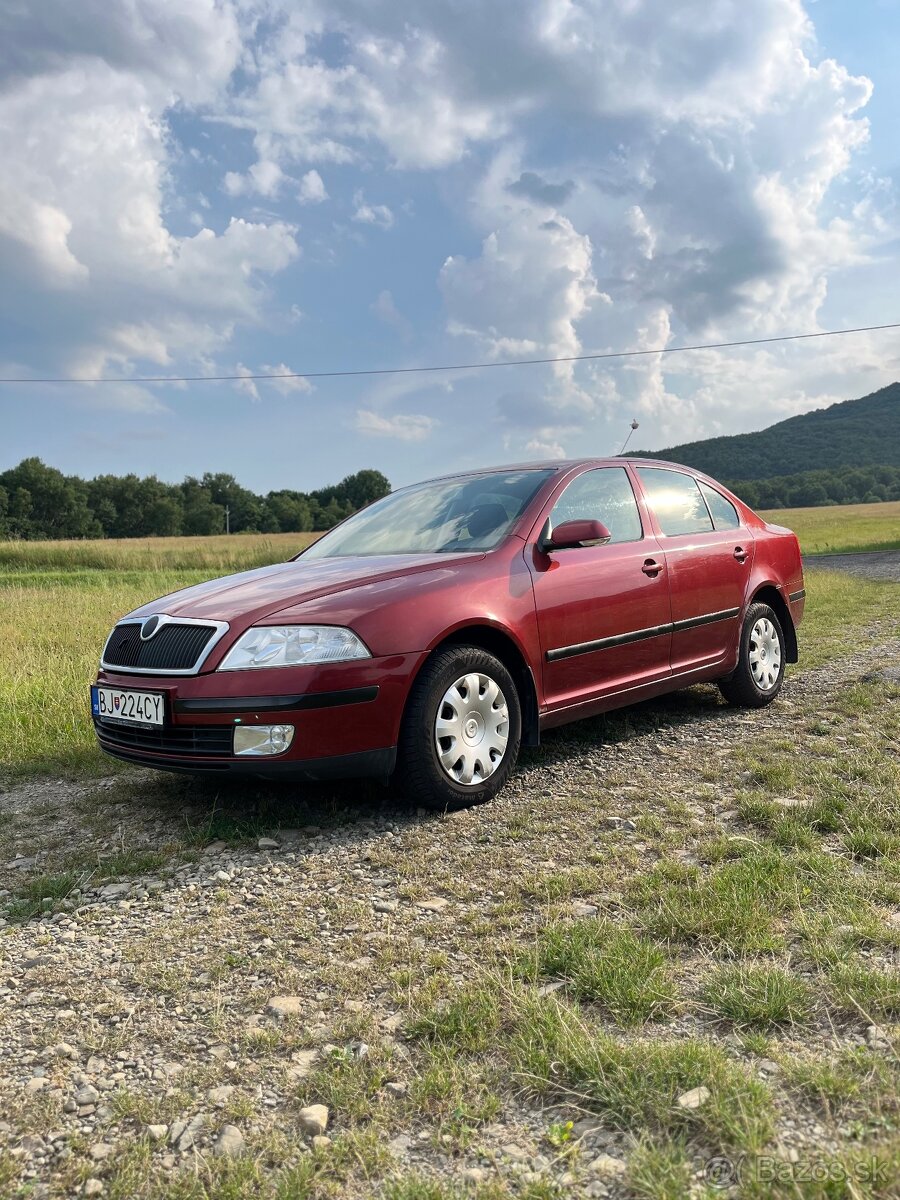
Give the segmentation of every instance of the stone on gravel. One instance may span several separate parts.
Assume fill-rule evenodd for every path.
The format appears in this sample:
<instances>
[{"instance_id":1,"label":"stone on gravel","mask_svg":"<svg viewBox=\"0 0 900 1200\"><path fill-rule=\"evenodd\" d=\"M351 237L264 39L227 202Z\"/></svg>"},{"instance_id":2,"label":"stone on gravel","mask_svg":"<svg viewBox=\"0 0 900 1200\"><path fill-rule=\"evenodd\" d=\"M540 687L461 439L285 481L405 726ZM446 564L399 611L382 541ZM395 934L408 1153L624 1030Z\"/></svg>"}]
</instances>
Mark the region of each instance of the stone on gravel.
<instances>
[{"instance_id":1,"label":"stone on gravel","mask_svg":"<svg viewBox=\"0 0 900 1200\"><path fill-rule=\"evenodd\" d=\"M86 1084L77 1091L74 1096L75 1103L80 1107L98 1103L100 1096L99 1091L92 1085Z\"/></svg>"},{"instance_id":2,"label":"stone on gravel","mask_svg":"<svg viewBox=\"0 0 900 1200\"><path fill-rule=\"evenodd\" d=\"M210 1103L217 1107L224 1107L234 1091L233 1085L222 1085L210 1089L206 1095Z\"/></svg>"},{"instance_id":3,"label":"stone on gravel","mask_svg":"<svg viewBox=\"0 0 900 1200\"><path fill-rule=\"evenodd\" d=\"M188 1120L183 1119L173 1122L169 1130L169 1142L176 1150L183 1152L193 1146L197 1135L202 1130L206 1123L206 1114L201 1113Z\"/></svg>"},{"instance_id":4,"label":"stone on gravel","mask_svg":"<svg viewBox=\"0 0 900 1200\"><path fill-rule=\"evenodd\" d=\"M151 1139L155 1141L159 1141L164 1140L168 1132L168 1126L161 1124L151 1124L146 1126L146 1130Z\"/></svg>"},{"instance_id":5,"label":"stone on gravel","mask_svg":"<svg viewBox=\"0 0 900 1200\"><path fill-rule=\"evenodd\" d=\"M710 1099L711 1093L707 1087L703 1086L699 1086L684 1093L678 1096L677 1101L679 1107L690 1110L698 1109Z\"/></svg>"},{"instance_id":6,"label":"stone on gravel","mask_svg":"<svg viewBox=\"0 0 900 1200\"><path fill-rule=\"evenodd\" d=\"M105 1187L101 1180L95 1177L92 1177L87 1179L82 1188L82 1194L89 1197L101 1195Z\"/></svg>"},{"instance_id":7,"label":"stone on gravel","mask_svg":"<svg viewBox=\"0 0 900 1200\"><path fill-rule=\"evenodd\" d=\"M460 1177L465 1184L478 1185L485 1181L487 1173L483 1168L475 1167L470 1167L462 1171Z\"/></svg>"},{"instance_id":8,"label":"stone on gravel","mask_svg":"<svg viewBox=\"0 0 900 1200\"><path fill-rule=\"evenodd\" d=\"M107 884L100 889L100 895L106 899L114 899L123 897L127 895L131 889L131 884L122 882Z\"/></svg>"},{"instance_id":9,"label":"stone on gravel","mask_svg":"<svg viewBox=\"0 0 900 1200\"><path fill-rule=\"evenodd\" d=\"M227 843L222 840L216 840L205 847L202 854L211 856L221 854L227 847Z\"/></svg>"},{"instance_id":10,"label":"stone on gravel","mask_svg":"<svg viewBox=\"0 0 900 1200\"><path fill-rule=\"evenodd\" d=\"M305 1132L314 1136L324 1134L327 1128L329 1117L329 1109L323 1104L314 1104L300 1110L298 1118L301 1127Z\"/></svg>"},{"instance_id":11,"label":"stone on gravel","mask_svg":"<svg viewBox=\"0 0 900 1200\"><path fill-rule=\"evenodd\" d=\"M332 1145L332 1139L325 1135L317 1135L312 1138L312 1145L315 1150L323 1151Z\"/></svg>"},{"instance_id":12,"label":"stone on gravel","mask_svg":"<svg viewBox=\"0 0 900 1200\"><path fill-rule=\"evenodd\" d=\"M426 911L435 912L439 912L448 906L449 902L446 898L440 897L435 897L416 902L417 907Z\"/></svg>"},{"instance_id":13,"label":"stone on gravel","mask_svg":"<svg viewBox=\"0 0 900 1200\"><path fill-rule=\"evenodd\" d=\"M221 1157L234 1157L243 1153L245 1149L245 1142L242 1132L234 1125L226 1124L221 1129L213 1147L213 1153Z\"/></svg>"},{"instance_id":14,"label":"stone on gravel","mask_svg":"<svg viewBox=\"0 0 900 1200\"><path fill-rule=\"evenodd\" d=\"M623 1175L626 1170L626 1162L607 1153L601 1153L588 1165L587 1169L591 1174L610 1177Z\"/></svg>"},{"instance_id":15,"label":"stone on gravel","mask_svg":"<svg viewBox=\"0 0 900 1200\"><path fill-rule=\"evenodd\" d=\"M114 1146L109 1143L102 1142L92 1145L89 1149L89 1153L92 1159L96 1161L102 1161L109 1157L113 1152Z\"/></svg>"},{"instance_id":16,"label":"stone on gravel","mask_svg":"<svg viewBox=\"0 0 900 1200\"><path fill-rule=\"evenodd\" d=\"M266 1009L281 1019L287 1016L300 1015L306 1006L301 996L274 996L268 1002Z\"/></svg>"},{"instance_id":17,"label":"stone on gravel","mask_svg":"<svg viewBox=\"0 0 900 1200\"><path fill-rule=\"evenodd\" d=\"M872 1049L881 1050L886 1050L890 1048L890 1038L886 1030L880 1026L874 1024L867 1027L866 1034L866 1040L868 1044Z\"/></svg>"},{"instance_id":18,"label":"stone on gravel","mask_svg":"<svg viewBox=\"0 0 900 1200\"><path fill-rule=\"evenodd\" d=\"M38 1092L42 1090L47 1086L49 1081L44 1077L39 1077L30 1078L25 1086L25 1091L30 1094Z\"/></svg>"},{"instance_id":19,"label":"stone on gravel","mask_svg":"<svg viewBox=\"0 0 900 1200\"><path fill-rule=\"evenodd\" d=\"M396 913L399 906L398 901L375 901L373 904L373 909L376 913L389 914Z\"/></svg>"},{"instance_id":20,"label":"stone on gravel","mask_svg":"<svg viewBox=\"0 0 900 1200\"><path fill-rule=\"evenodd\" d=\"M598 907L592 904L577 900L572 902L571 909L574 916L581 918L585 918L595 916L598 912Z\"/></svg>"},{"instance_id":21,"label":"stone on gravel","mask_svg":"<svg viewBox=\"0 0 900 1200\"><path fill-rule=\"evenodd\" d=\"M306 1077L309 1073L318 1055L316 1048L311 1050L302 1050L293 1052L291 1056L292 1064L288 1069L288 1073L293 1080L298 1081Z\"/></svg>"},{"instance_id":22,"label":"stone on gravel","mask_svg":"<svg viewBox=\"0 0 900 1200\"><path fill-rule=\"evenodd\" d=\"M260 837L257 842L257 848L261 851L271 851L280 849L280 843L275 839L267 837Z\"/></svg>"}]
</instances>

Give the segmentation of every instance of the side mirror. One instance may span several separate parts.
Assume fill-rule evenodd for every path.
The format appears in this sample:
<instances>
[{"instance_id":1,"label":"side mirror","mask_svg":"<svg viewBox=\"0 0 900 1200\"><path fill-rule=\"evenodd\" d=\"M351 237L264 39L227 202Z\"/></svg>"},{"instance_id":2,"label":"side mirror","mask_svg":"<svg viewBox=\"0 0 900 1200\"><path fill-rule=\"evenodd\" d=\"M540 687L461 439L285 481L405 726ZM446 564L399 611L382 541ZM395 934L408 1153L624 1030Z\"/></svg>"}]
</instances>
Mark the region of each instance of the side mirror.
<instances>
[{"instance_id":1,"label":"side mirror","mask_svg":"<svg viewBox=\"0 0 900 1200\"><path fill-rule=\"evenodd\" d=\"M579 547L603 545L609 542L612 536L607 527L598 520L579 519L564 522L551 530L546 527L538 545L543 552Z\"/></svg>"}]
</instances>

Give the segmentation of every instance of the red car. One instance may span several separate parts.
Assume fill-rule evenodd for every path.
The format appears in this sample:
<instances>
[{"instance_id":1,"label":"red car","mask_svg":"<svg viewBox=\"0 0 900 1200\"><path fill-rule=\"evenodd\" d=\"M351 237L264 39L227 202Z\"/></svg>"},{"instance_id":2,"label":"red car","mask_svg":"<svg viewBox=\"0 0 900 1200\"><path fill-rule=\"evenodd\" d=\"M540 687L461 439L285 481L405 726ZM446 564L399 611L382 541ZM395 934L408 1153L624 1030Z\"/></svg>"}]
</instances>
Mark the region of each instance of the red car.
<instances>
[{"instance_id":1,"label":"red car","mask_svg":"<svg viewBox=\"0 0 900 1200\"><path fill-rule=\"evenodd\" d=\"M393 777L409 797L432 808L451 809L490 800L513 772L521 744L536 746L543 730L704 681L716 681L728 702L755 708L770 703L781 690L785 663L797 661L797 633L805 596L799 544L791 531L765 522L725 488L697 472L656 460L613 459L558 462L475 471L407 487L355 514L290 561L186 588L136 610L118 622L106 642L91 704L100 747L118 758L170 771L307 780L342 777Z\"/></svg>"}]
</instances>

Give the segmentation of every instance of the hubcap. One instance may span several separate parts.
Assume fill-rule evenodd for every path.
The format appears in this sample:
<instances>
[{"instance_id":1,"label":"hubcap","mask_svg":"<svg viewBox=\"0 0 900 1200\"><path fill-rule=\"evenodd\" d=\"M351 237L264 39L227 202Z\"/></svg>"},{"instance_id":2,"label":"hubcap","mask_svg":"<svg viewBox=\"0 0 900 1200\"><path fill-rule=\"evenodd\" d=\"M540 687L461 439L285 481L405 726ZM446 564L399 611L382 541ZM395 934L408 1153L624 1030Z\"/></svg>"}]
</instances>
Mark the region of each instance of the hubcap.
<instances>
[{"instance_id":1,"label":"hubcap","mask_svg":"<svg viewBox=\"0 0 900 1200\"><path fill-rule=\"evenodd\" d=\"M467 786L479 784L491 776L504 760L509 735L509 719L507 702L498 684L487 675L473 672L460 677L447 690L438 706L435 724L435 743L439 761L444 771L454 782Z\"/></svg>"},{"instance_id":2,"label":"hubcap","mask_svg":"<svg viewBox=\"0 0 900 1200\"><path fill-rule=\"evenodd\" d=\"M771 690L777 682L781 666L782 656L780 637L773 623L767 618L762 617L756 622L751 630L749 662L752 675L758 688L763 691Z\"/></svg>"}]
</instances>

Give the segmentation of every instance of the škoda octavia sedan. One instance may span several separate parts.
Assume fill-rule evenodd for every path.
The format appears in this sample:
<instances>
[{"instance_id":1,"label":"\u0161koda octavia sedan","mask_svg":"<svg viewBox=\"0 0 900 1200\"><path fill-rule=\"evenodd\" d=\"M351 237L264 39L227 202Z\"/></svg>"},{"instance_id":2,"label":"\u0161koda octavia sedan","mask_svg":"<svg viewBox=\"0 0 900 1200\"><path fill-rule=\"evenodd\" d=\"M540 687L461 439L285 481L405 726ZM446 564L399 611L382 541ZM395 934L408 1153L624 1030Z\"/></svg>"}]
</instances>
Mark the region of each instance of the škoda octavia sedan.
<instances>
[{"instance_id":1,"label":"\u0161koda octavia sedan","mask_svg":"<svg viewBox=\"0 0 900 1200\"><path fill-rule=\"evenodd\" d=\"M555 462L479 470L403 488L349 518L290 561L196 585L154 601L123 617L107 638L91 702L101 748L118 758L168 771L305 780L371 776L394 780L414 801L441 810L489 801L508 781L522 745L536 746L544 730L704 681L715 681L730 703L759 708L779 695L786 662L797 661L797 633L805 596L799 545L793 532L765 522L720 484L695 471L656 460L614 459Z\"/></svg>"}]
</instances>

